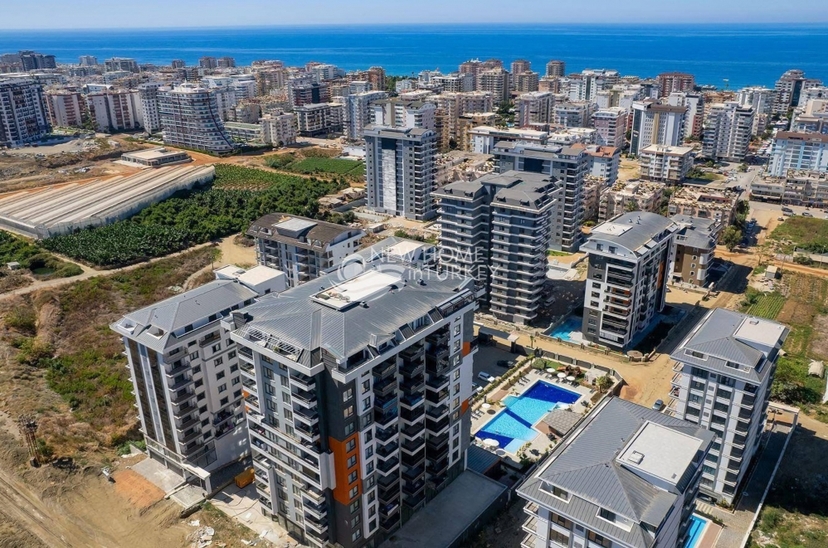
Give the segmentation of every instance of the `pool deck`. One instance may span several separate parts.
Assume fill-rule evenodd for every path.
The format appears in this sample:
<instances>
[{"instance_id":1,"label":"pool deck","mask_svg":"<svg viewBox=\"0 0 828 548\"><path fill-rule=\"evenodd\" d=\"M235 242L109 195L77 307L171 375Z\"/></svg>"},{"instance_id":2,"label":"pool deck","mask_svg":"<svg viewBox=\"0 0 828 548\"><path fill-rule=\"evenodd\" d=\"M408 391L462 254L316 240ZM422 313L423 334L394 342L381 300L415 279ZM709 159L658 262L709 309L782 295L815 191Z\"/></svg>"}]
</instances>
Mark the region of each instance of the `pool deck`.
<instances>
[{"instance_id":1,"label":"pool deck","mask_svg":"<svg viewBox=\"0 0 828 548\"><path fill-rule=\"evenodd\" d=\"M535 384L538 380L542 380L552 385L577 393L581 396L575 403L571 404L571 410L578 413L584 414L588 408L580 402L589 401L594 391L582 386L573 386L569 383L556 383L557 377L553 374L533 369L517 383L509 389L498 390L489 395L488 399L492 406L489 410L482 410L478 405L472 415L471 433L475 434L480 430L504 408L494 402L499 402L509 395L520 396ZM534 424L535 429L542 429L530 444L529 452L533 457L537 457L550 448L554 446L555 442L550 441L546 434L542 418L539 422ZM496 453L500 456L517 462L518 460L515 454L510 453L502 448L497 448ZM487 451L491 449L481 444Z\"/></svg>"}]
</instances>

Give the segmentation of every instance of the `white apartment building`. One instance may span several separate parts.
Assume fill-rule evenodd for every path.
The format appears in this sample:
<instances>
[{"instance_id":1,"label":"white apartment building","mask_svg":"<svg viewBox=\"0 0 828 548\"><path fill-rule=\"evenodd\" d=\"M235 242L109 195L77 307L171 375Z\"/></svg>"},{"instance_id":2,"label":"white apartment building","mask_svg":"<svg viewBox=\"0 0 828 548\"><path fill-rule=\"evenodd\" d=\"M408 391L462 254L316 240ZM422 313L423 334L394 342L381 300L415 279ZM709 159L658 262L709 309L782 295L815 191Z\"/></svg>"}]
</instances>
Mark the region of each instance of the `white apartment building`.
<instances>
[{"instance_id":1,"label":"white apartment building","mask_svg":"<svg viewBox=\"0 0 828 548\"><path fill-rule=\"evenodd\" d=\"M521 548L685 548L700 482L702 464L713 443L712 434L705 429L622 399L611 397L602 401L582 419L517 490L517 494L526 501L524 510L528 517L521 527L526 533L520 544Z\"/></svg>"},{"instance_id":2,"label":"white apartment building","mask_svg":"<svg viewBox=\"0 0 828 548\"><path fill-rule=\"evenodd\" d=\"M519 93L535 92L538 91L539 85L539 76L538 72L528 71L516 73L512 73L512 84L515 91Z\"/></svg>"},{"instance_id":3,"label":"white apartment building","mask_svg":"<svg viewBox=\"0 0 828 548\"><path fill-rule=\"evenodd\" d=\"M552 123L554 119L553 110L555 103L555 96L550 92L544 92L536 91L528 93L523 93L516 100L517 118L515 122L518 127L529 127L535 124L547 124Z\"/></svg>"},{"instance_id":4,"label":"white apartment building","mask_svg":"<svg viewBox=\"0 0 828 548\"><path fill-rule=\"evenodd\" d=\"M346 117L346 137L350 140L355 141L362 140L364 131L366 126L371 124L373 120L369 106L372 102L388 98L388 93L381 91L366 91L349 95L346 99L345 113Z\"/></svg>"},{"instance_id":5,"label":"white apartment building","mask_svg":"<svg viewBox=\"0 0 828 548\"><path fill-rule=\"evenodd\" d=\"M480 154L492 154L496 144L500 142L517 142L537 144L541 145L546 144L549 134L546 132L527 129L505 128L497 128L490 126L478 126L468 130L468 139L471 144L471 151Z\"/></svg>"},{"instance_id":6,"label":"white apartment building","mask_svg":"<svg viewBox=\"0 0 828 548\"><path fill-rule=\"evenodd\" d=\"M435 130L435 117L436 107L434 103L422 101L409 101L396 99L374 101L369 108L371 112L373 125L403 128L421 128Z\"/></svg>"},{"instance_id":7,"label":"white apartment building","mask_svg":"<svg viewBox=\"0 0 828 548\"><path fill-rule=\"evenodd\" d=\"M679 92L672 92L667 99L667 105L686 108L684 123L684 139L691 137L701 138L703 129L704 115L704 97L701 93Z\"/></svg>"},{"instance_id":8,"label":"white apartment building","mask_svg":"<svg viewBox=\"0 0 828 548\"><path fill-rule=\"evenodd\" d=\"M235 147L225 129L220 113L216 97L213 91L193 84L182 84L170 90L159 92L159 111L165 144L209 152L215 154L233 151Z\"/></svg>"},{"instance_id":9,"label":"white apartment building","mask_svg":"<svg viewBox=\"0 0 828 548\"><path fill-rule=\"evenodd\" d=\"M142 84L138 86L138 93L141 107L143 126L146 132L150 134L159 132L162 128L159 107L159 91L162 87L162 83L153 82Z\"/></svg>"},{"instance_id":10,"label":"white apartment building","mask_svg":"<svg viewBox=\"0 0 828 548\"><path fill-rule=\"evenodd\" d=\"M682 182L693 167L694 161L694 148L687 146L675 146L651 145L642 149L639 154L639 170L641 178L652 181L658 181L671 184L676 184Z\"/></svg>"},{"instance_id":11,"label":"white apartment building","mask_svg":"<svg viewBox=\"0 0 828 548\"><path fill-rule=\"evenodd\" d=\"M586 145L585 150L588 157L589 165L587 176L599 180L605 186L611 186L616 182L620 165L620 157L621 149L616 147L603 146L597 145Z\"/></svg>"},{"instance_id":12,"label":"white apartment building","mask_svg":"<svg viewBox=\"0 0 828 548\"><path fill-rule=\"evenodd\" d=\"M593 104L586 102L561 102L554 104L553 111L552 124L560 128L588 127L591 119L593 108Z\"/></svg>"},{"instance_id":13,"label":"white apartment building","mask_svg":"<svg viewBox=\"0 0 828 548\"><path fill-rule=\"evenodd\" d=\"M632 110L633 118L631 132L630 154L639 156L641 149L653 144L672 146L678 146L683 143L685 135L685 117L688 109L684 106L663 105L649 99L644 101L633 101Z\"/></svg>"},{"instance_id":14,"label":"white apartment building","mask_svg":"<svg viewBox=\"0 0 828 548\"><path fill-rule=\"evenodd\" d=\"M588 254L588 272L585 293L582 332L585 340L622 351L627 350L650 326L664 308L668 281L667 274L674 259L674 236L679 227L675 222L654 212L631 212L620 215L593 228L589 239L580 248Z\"/></svg>"},{"instance_id":15,"label":"white apartment building","mask_svg":"<svg viewBox=\"0 0 828 548\"><path fill-rule=\"evenodd\" d=\"M270 213L253 222L246 233L255 239L257 263L286 273L288 287L295 287L315 279L330 269L338 267L347 256L355 252L365 234L362 230L350 227L282 213Z\"/></svg>"},{"instance_id":16,"label":"white apartment building","mask_svg":"<svg viewBox=\"0 0 828 548\"><path fill-rule=\"evenodd\" d=\"M86 106L83 98L81 94L77 92L61 91L63 92L49 92L45 94L46 104L50 122L53 127L82 127L85 119Z\"/></svg>"},{"instance_id":17,"label":"white apartment building","mask_svg":"<svg viewBox=\"0 0 828 548\"><path fill-rule=\"evenodd\" d=\"M798 133L819 133L828 134L828 98L822 99L815 98L807 101L804 107L800 107L796 109L794 118L791 123L790 131Z\"/></svg>"},{"instance_id":18,"label":"white apartment building","mask_svg":"<svg viewBox=\"0 0 828 548\"><path fill-rule=\"evenodd\" d=\"M402 263L390 268L335 272L275 297L265 297L224 321L239 349L250 438L260 509L303 543L318 548L334 546L353 548L379 545L465 471L470 434L469 400L472 394L474 345L473 315L476 308L472 280L417 269Z\"/></svg>"},{"instance_id":19,"label":"white apartment building","mask_svg":"<svg viewBox=\"0 0 828 548\"><path fill-rule=\"evenodd\" d=\"M597 92L610 88L619 82L619 74L617 70L599 69L585 69L573 79L571 79L569 90L569 100L575 102L585 101L586 102L594 102Z\"/></svg>"},{"instance_id":20,"label":"white apartment building","mask_svg":"<svg viewBox=\"0 0 828 548\"><path fill-rule=\"evenodd\" d=\"M429 220L436 215L432 194L435 187L435 167L437 136L433 130L418 128L395 128L383 126L369 126L364 130L365 147L367 206L374 211L421 221Z\"/></svg>"},{"instance_id":21,"label":"white apartment building","mask_svg":"<svg viewBox=\"0 0 828 548\"><path fill-rule=\"evenodd\" d=\"M237 281L218 280L128 314L110 326L123 339L142 432L150 457L181 476L183 480L199 486L208 495L222 486L213 484L212 473L244 457L249 451L242 402L243 387L236 346L220 325L220 320L254 301L258 293Z\"/></svg>"},{"instance_id":22,"label":"white apartment building","mask_svg":"<svg viewBox=\"0 0 828 548\"><path fill-rule=\"evenodd\" d=\"M448 92L452 93L459 92L471 92L475 90L475 77L471 74L466 74L454 73L456 74L432 76L431 82L437 85L443 93Z\"/></svg>"},{"instance_id":23,"label":"white apartment building","mask_svg":"<svg viewBox=\"0 0 828 548\"><path fill-rule=\"evenodd\" d=\"M623 148L626 138L627 122L628 114L626 110L620 107L610 107L610 108L599 110L593 113L591 117L592 126L596 131L596 144L604 146Z\"/></svg>"},{"instance_id":24,"label":"white apartment building","mask_svg":"<svg viewBox=\"0 0 828 548\"><path fill-rule=\"evenodd\" d=\"M765 87L757 86L753 86L740 89L738 93L737 100L740 105L754 108L755 116L752 131L754 135L758 135L764 132L769 122L773 107L774 90Z\"/></svg>"},{"instance_id":25,"label":"white apartment building","mask_svg":"<svg viewBox=\"0 0 828 548\"><path fill-rule=\"evenodd\" d=\"M724 103L711 104L705 120L703 139L702 155L707 158L734 161L742 161L747 154L751 136L752 136L756 112L753 107L745 107L734 101Z\"/></svg>"},{"instance_id":26,"label":"white apartment building","mask_svg":"<svg viewBox=\"0 0 828 548\"><path fill-rule=\"evenodd\" d=\"M629 211L648 212L658 213L659 207L663 196L665 185L660 183L637 181L621 181L603 191L600 197L598 215L598 221L606 221Z\"/></svg>"},{"instance_id":27,"label":"white apartment building","mask_svg":"<svg viewBox=\"0 0 828 548\"><path fill-rule=\"evenodd\" d=\"M782 324L728 310L718 308L710 311L670 356L676 361L668 412L677 417L694 423L716 434L715 442L703 465L700 492L705 498L732 503L744 481L751 462L759 446L766 419L771 388L781 347L789 333L789 329Z\"/></svg>"},{"instance_id":28,"label":"white apartment building","mask_svg":"<svg viewBox=\"0 0 828 548\"><path fill-rule=\"evenodd\" d=\"M550 60L546 65L546 77L561 77L565 76L565 62L560 60Z\"/></svg>"},{"instance_id":29,"label":"white apartment building","mask_svg":"<svg viewBox=\"0 0 828 548\"><path fill-rule=\"evenodd\" d=\"M801 171L828 172L828 135L822 134L778 132L773 140L768 167L768 175L775 177L785 177L789 171Z\"/></svg>"},{"instance_id":30,"label":"white apartment building","mask_svg":"<svg viewBox=\"0 0 828 548\"><path fill-rule=\"evenodd\" d=\"M265 143L280 147L296 143L296 137L297 129L296 116L292 113L283 113L281 114L267 114L261 117L259 123L261 130L261 141Z\"/></svg>"},{"instance_id":31,"label":"white apartment building","mask_svg":"<svg viewBox=\"0 0 828 548\"><path fill-rule=\"evenodd\" d=\"M142 116L140 99L137 91L123 90L113 90L96 93L91 93L86 96L87 106L92 124L96 131L109 133L126 130L133 130L142 127Z\"/></svg>"},{"instance_id":32,"label":"white apartment building","mask_svg":"<svg viewBox=\"0 0 828 548\"><path fill-rule=\"evenodd\" d=\"M6 147L21 146L40 139L51 131L48 114L43 95L43 90L41 85L31 80L0 80L0 147Z\"/></svg>"}]
</instances>

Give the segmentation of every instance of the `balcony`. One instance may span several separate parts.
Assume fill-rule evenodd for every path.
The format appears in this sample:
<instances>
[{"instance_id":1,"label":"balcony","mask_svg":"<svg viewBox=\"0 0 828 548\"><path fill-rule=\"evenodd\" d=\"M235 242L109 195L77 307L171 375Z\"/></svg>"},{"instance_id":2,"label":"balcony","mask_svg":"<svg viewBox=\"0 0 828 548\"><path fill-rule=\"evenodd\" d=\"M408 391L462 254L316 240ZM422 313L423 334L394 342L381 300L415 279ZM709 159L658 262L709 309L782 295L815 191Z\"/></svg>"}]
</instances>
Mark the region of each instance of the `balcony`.
<instances>
[{"instance_id":1,"label":"balcony","mask_svg":"<svg viewBox=\"0 0 828 548\"><path fill-rule=\"evenodd\" d=\"M450 378L446 375L442 375L437 377L431 377L426 383L429 391L438 392L445 389L449 386L450 382Z\"/></svg>"},{"instance_id":2,"label":"balcony","mask_svg":"<svg viewBox=\"0 0 828 548\"><path fill-rule=\"evenodd\" d=\"M393 531L399 526L400 522L400 518L398 514L396 514L386 519L380 521L380 526L384 531L389 532Z\"/></svg>"},{"instance_id":3,"label":"balcony","mask_svg":"<svg viewBox=\"0 0 828 548\"><path fill-rule=\"evenodd\" d=\"M397 442L393 442L385 445L378 445L376 451L379 456L384 458L389 456L395 454L399 448L399 444Z\"/></svg>"},{"instance_id":4,"label":"balcony","mask_svg":"<svg viewBox=\"0 0 828 548\"><path fill-rule=\"evenodd\" d=\"M311 392L315 391L316 383L313 377L297 372L291 371L290 377L290 381L298 387L306 391Z\"/></svg>"},{"instance_id":5,"label":"balcony","mask_svg":"<svg viewBox=\"0 0 828 548\"><path fill-rule=\"evenodd\" d=\"M413 438L421 434L425 431L425 427L422 422L416 423L403 428L402 433L405 437Z\"/></svg>"},{"instance_id":6,"label":"balcony","mask_svg":"<svg viewBox=\"0 0 828 548\"><path fill-rule=\"evenodd\" d=\"M375 395L379 396L383 396L391 393L396 390L396 379L394 376L390 376L384 379L379 379L374 376L374 384L373 388Z\"/></svg>"},{"instance_id":7,"label":"balcony","mask_svg":"<svg viewBox=\"0 0 828 548\"><path fill-rule=\"evenodd\" d=\"M437 435L447 431L450 425L450 421L448 417L445 417L439 420L433 420L429 417L426 421L426 426L430 433Z\"/></svg>"},{"instance_id":8,"label":"balcony","mask_svg":"<svg viewBox=\"0 0 828 548\"><path fill-rule=\"evenodd\" d=\"M415 467L409 467L404 470L402 474L403 478L407 480L414 481L422 477L425 472L425 468L422 466L417 466Z\"/></svg>"},{"instance_id":9,"label":"balcony","mask_svg":"<svg viewBox=\"0 0 828 548\"><path fill-rule=\"evenodd\" d=\"M195 397L195 393L191 391L186 390L182 390L177 393L173 394L170 398L171 403L175 406L181 406Z\"/></svg>"},{"instance_id":10,"label":"balcony","mask_svg":"<svg viewBox=\"0 0 828 548\"><path fill-rule=\"evenodd\" d=\"M411 409L416 407L423 403L425 400L424 396L420 394L414 394L403 396L400 400L400 404L405 408Z\"/></svg>"},{"instance_id":11,"label":"balcony","mask_svg":"<svg viewBox=\"0 0 828 548\"><path fill-rule=\"evenodd\" d=\"M439 436L429 436L427 442L427 446L430 451L438 451L442 449L447 446L451 435L447 432Z\"/></svg>"},{"instance_id":12,"label":"balcony","mask_svg":"<svg viewBox=\"0 0 828 548\"><path fill-rule=\"evenodd\" d=\"M400 480L400 475L397 473L394 474L380 475L377 481L380 488L379 491L379 499L383 502L387 502L398 501L399 495L399 488L397 485Z\"/></svg>"},{"instance_id":13,"label":"balcony","mask_svg":"<svg viewBox=\"0 0 828 548\"><path fill-rule=\"evenodd\" d=\"M179 424L177 424L176 428L179 432L183 432L196 425L200 423L199 415L195 414L187 417Z\"/></svg>"},{"instance_id":14,"label":"balcony","mask_svg":"<svg viewBox=\"0 0 828 548\"><path fill-rule=\"evenodd\" d=\"M396 373L397 367L393 360L389 360L380 364L373 369L374 379L375 384L385 377L387 375L395 371Z\"/></svg>"},{"instance_id":15,"label":"balcony","mask_svg":"<svg viewBox=\"0 0 828 548\"><path fill-rule=\"evenodd\" d=\"M398 457L395 456L390 459L386 461L378 461L377 468L381 474L389 474L395 470L399 468L400 461Z\"/></svg>"},{"instance_id":16,"label":"balcony","mask_svg":"<svg viewBox=\"0 0 828 548\"><path fill-rule=\"evenodd\" d=\"M305 406L313 408L317 406L317 401L315 393L299 389L296 391L291 393L292 398L300 403Z\"/></svg>"},{"instance_id":17,"label":"balcony","mask_svg":"<svg viewBox=\"0 0 828 548\"><path fill-rule=\"evenodd\" d=\"M301 406L293 406L294 417L310 425L316 425L319 421L319 416L315 409L307 409Z\"/></svg>"},{"instance_id":18,"label":"balcony","mask_svg":"<svg viewBox=\"0 0 828 548\"><path fill-rule=\"evenodd\" d=\"M414 377L423 373L426 368L422 360L417 362L413 362L409 365L403 364L399 369L400 373L406 377Z\"/></svg>"},{"instance_id":19,"label":"balcony","mask_svg":"<svg viewBox=\"0 0 828 548\"><path fill-rule=\"evenodd\" d=\"M396 514L399 510L401 506L397 503L388 504L380 505L379 507L380 517L387 518Z\"/></svg>"},{"instance_id":20,"label":"balcony","mask_svg":"<svg viewBox=\"0 0 828 548\"><path fill-rule=\"evenodd\" d=\"M396 408L383 413L377 412L375 409L374 416L374 420L378 425L383 426L387 426L398 418L398 412Z\"/></svg>"},{"instance_id":21,"label":"balcony","mask_svg":"<svg viewBox=\"0 0 828 548\"><path fill-rule=\"evenodd\" d=\"M179 360L180 364L175 366L165 372L166 376L171 377L175 377L180 374L187 372L191 370L189 359L185 358L186 359Z\"/></svg>"},{"instance_id":22,"label":"balcony","mask_svg":"<svg viewBox=\"0 0 828 548\"><path fill-rule=\"evenodd\" d=\"M436 420L440 419L444 417L449 413L450 409L445 403L441 405L433 405L428 408L427 413L428 417L432 418Z\"/></svg>"},{"instance_id":23,"label":"balcony","mask_svg":"<svg viewBox=\"0 0 828 548\"><path fill-rule=\"evenodd\" d=\"M398 435L398 430L396 425L395 425L385 429L376 429L376 435L377 439L384 442L389 440L394 437Z\"/></svg>"},{"instance_id":24,"label":"balcony","mask_svg":"<svg viewBox=\"0 0 828 548\"><path fill-rule=\"evenodd\" d=\"M200 429L193 429L193 430L185 434L178 440L182 445L186 445L193 441L194 441L202 436L202 433Z\"/></svg>"},{"instance_id":25,"label":"balcony","mask_svg":"<svg viewBox=\"0 0 828 548\"><path fill-rule=\"evenodd\" d=\"M402 489L405 494L409 495L414 496L422 492L425 486L425 479L421 479L413 482L404 482Z\"/></svg>"},{"instance_id":26,"label":"balcony","mask_svg":"<svg viewBox=\"0 0 828 548\"><path fill-rule=\"evenodd\" d=\"M300 437L313 444L314 444L320 440L320 433L318 428L316 427L306 425L300 422L295 422L295 431Z\"/></svg>"},{"instance_id":27,"label":"balcony","mask_svg":"<svg viewBox=\"0 0 828 548\"><path fill-rule=\"evenodd\" d=\"M402 383L399 388L408 395L410 395L421 391L423 387L424 383L422 376L418 377L415 377Z\"/></svg>"},{"instance_id":28,"label":"balcony","mask_svg":"<svg viewBox=\"0 0 828 548\"><path fill-rule=\"evenodd\" d=\"M420 504L424 501L425 497L424 491L420 491L419 494L406 496L403 500L404 504L414 509L418 508Z\"/></svg>"},{"instance_id":29,"label":"balcony","mask_svg":"<svg viewBox=\"0 0 828 548\"><path fill-rule=\"evenodd\" d=\"M221 341L221 336L215 332L213 332L204 337L205 338L200 339L198 343L200 347L205 347L215 343Z\"/></svg>"},{"instance_id":30,"label":"balcony","mask_svg":"<svg viewBox=\"0 0 828 548\"><path fill-rule=\"evenodd\" d=\"M406 423L412 423L422 419L425 414L424 406L420 406L412 409L407 408L402 410L400 414L400 418Z\"/></svg>"}]
</instances>

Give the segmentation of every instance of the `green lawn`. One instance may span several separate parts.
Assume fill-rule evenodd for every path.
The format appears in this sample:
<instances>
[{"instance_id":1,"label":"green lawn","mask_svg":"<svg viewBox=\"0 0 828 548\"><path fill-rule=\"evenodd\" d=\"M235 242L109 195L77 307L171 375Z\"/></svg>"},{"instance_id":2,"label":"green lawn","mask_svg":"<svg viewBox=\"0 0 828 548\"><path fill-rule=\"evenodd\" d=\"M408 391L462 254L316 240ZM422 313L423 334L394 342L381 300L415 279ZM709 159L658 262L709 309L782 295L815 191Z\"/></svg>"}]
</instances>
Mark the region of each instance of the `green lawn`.
<instances>
[{"instance_id":1,"label":"green lawn","mask_svg":"<svg viewBox=\"0 0 828 548\"><path fill-rule=\"evenodd\" d=\"M784 306L786 299L783 295L775 292L760 295L757 302L749 307L747 311L748 314L769 319L775 319Z\"/></svg>"},{"instance_id":2,"label":"green lawn","mask_svg":"<svg viewBox=\"0 0 828 548\"><path fill-rule=\"evenodd\" d=\"M310 174L327 173L342 175L364 176L364 163L357 161L332 158L314 157L309 157L289 164L283 168L296 173Z\"/></svg>"}]
</instances>

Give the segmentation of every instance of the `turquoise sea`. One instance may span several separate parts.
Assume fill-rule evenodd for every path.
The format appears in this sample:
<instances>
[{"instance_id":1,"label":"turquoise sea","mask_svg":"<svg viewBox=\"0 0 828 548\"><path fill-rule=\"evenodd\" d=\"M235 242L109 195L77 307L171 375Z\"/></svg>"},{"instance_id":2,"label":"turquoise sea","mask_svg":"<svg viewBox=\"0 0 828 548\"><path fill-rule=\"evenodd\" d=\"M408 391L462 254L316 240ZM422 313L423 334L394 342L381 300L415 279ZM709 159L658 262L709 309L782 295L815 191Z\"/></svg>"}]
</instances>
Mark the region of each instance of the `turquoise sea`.
<instances>
[{"instance_id":1,"label":"turquoise sea","mask_svg":"<svg viewBox=\"0 0 828 548\"><path fill-rule=\"evenodd\" d=\"M734 88L750 85L770 85L788 68L801 68L809 76L828 80L828 25L611 25L490 24L484 25L399 25L197 29L0 31L0 53L28 49L54 54L60 62L77 62L79 55L96 55L100 61L111 56L132 57L143 63L168 64L173 58L196 64L200 56L233 56L241 66L260 59L279 59L292 66L314 61L333 63L349 70L382 65L390 75L409 75L424 69L456 70L458 64L470 58L499 58L508 63L517 58L527 58L540 73L550 58L566 60L568 73L588 68L614 68L623 74L651 76L664 71L684 71L694 73L698 83Z\"/></svg>"}]
</instances>

